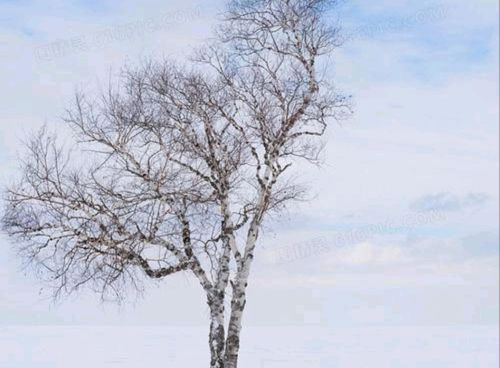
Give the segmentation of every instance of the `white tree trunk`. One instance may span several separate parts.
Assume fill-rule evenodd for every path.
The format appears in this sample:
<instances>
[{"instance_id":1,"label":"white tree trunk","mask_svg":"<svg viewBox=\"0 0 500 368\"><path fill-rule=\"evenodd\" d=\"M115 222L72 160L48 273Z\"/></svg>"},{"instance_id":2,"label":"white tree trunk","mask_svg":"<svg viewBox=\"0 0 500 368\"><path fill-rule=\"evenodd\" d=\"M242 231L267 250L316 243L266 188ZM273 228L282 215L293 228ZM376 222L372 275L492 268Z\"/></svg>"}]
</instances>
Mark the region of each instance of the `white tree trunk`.
<instances>
[{"instance_id":1,"label":"white tree trunk","mask_svg":"<svg viewBox=\"0 0 500 368\"><path fill-rule=\"evenodd\" d=\"M210 312L210 320L211 318L210 326L209 341L211 357L210 368L225 368L224 361L225 333L224 322L224 313L223 298L217 296L209 300Z\"/></svg>"},{"instance_id":2,"label":"white tree trunk","mask_svg":"<svg viewBox=\"0 0 500 368\"><path fill-rule=\"evenodd\" d=\"M248 280L253 259L253 253L255 248L255 244L258 236L258 223L253 223L249 231L249 236L247 240L247 248L242 266L238 273L235 281L233 284L233 294L231 304L231 314L228 328L228 332L226 341L225 360L225 368L237 368L240 344L240 337L242 326L242 320L246 302L246 291L248 284Z\"/></svg>"},{"instance_id":3,"label":"white tree trunk","mask_svg":"<svg viewBox=\"0 0 500 368\"><path fill-rule=\"evenodd\" d=\"M242 321L243 313L246 302L246 293L245 288L235 286L233 291L234 295L231 304L232 310L228 330L228 335L226 340L225 361L225 368L237 368L240 344L240 336L242 325Z\"/></svg>"}]
</instances>

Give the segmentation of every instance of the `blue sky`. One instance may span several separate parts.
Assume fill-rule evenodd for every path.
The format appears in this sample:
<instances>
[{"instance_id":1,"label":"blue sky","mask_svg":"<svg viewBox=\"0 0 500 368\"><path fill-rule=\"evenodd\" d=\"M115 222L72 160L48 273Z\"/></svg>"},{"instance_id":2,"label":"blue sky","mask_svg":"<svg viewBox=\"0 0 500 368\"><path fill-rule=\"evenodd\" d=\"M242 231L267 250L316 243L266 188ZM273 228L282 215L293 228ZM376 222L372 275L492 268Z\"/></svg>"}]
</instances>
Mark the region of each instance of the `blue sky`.
<instances>
[{"instance_id":1,"label":"blue sky","mask_svg":"<svg viewBox=\"0 0 500 368\"><path fill-rule=\"evenodd\" d=\"M249 324L305 324L313 322L329 326L369 324L382 325L404 324L437 325L498 324L498 6L496 1L439 1L385 0L374 2L357 0L343 1L338 14L347 33L354 35L333 57L334 77L340 87L354 95L356 105L354 118L340 126L331 126L322 169L302 167L304 179L311 184L314 199L273 222L265 234L248 311ZM77 86L92 90L123 65L137 63L142 58L168 56L182 59L208 36L221 2L168 1L117 2L103 1L0 1L0 154L0 184L8 182L15 174L18 140L44 123L58 127L58 117ZM206 311L198 289L193 281L178 277L152 288L142 300L132 299L131 306L100 306L97 298L87 293L55 305L48 300L48 294L30 273L22 272L13 248L6 239L0 239L0 325L31 324L204 324ZM289 264L276 263L273 251L319 237L325 240L329 251L300 258ZM389 222L396 231L372 232L343 247L335 247L335 235ZM107 39L98 45L95 37L104 37L106 30L131 24L137 25L139 30L121 40ZM63 55L38 53L50 51L50 45L74 40L86 41L86 48L70 47ZM408 223L409 219L431 210L439 211L439 219ZM290 312L279 314L281 304L296 305ZM270 312L263 312L266 300L274 301ZM178 303L166 302L175 296Z\"/></svg>"}]
</instances>

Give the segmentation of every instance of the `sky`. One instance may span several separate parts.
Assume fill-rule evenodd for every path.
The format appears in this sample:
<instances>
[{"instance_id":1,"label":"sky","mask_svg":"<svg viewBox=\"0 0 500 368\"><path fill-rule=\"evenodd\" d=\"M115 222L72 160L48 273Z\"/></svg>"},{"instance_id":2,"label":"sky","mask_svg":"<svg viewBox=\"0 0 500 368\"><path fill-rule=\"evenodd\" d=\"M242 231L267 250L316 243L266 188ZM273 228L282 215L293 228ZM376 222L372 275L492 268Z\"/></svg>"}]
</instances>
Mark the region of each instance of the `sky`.
<instances>
[{"instance_id":1,"label":"sky","mask_svg":"<svg viewBox=\"0 0 500 368\"><path fill-rule=\"evenodd\" d=\"M272 220L262 238L249 291L246 322L250 326L318 326L333 330L340 327L381 326L498 326L499 310L499 198L498 21L499 13L497 0L456 1L424 0L343 0L332 20L339 19L346 35L346 44L332 55L333 79L339 88L354 96L355 113L350 120L330 126L322 167L300 167L303 179L311 185L312 201L293 208L281 217ZM20 139L45 123L57 129L61 116L76 89L97 90L123 65L133 65L144 59L168 57L182 60L209 36L223 2L169 1L68 1L0 0L0 186L15 178ZM142 297L132 297L125 305L101 304L98 297L85 292L54 304L44 285L23 269L12 245L4 237L0 239L0 326L79 325L206 325L207 311L199 285L182 275L152 285Z\"/></svg>"}]
</instances>

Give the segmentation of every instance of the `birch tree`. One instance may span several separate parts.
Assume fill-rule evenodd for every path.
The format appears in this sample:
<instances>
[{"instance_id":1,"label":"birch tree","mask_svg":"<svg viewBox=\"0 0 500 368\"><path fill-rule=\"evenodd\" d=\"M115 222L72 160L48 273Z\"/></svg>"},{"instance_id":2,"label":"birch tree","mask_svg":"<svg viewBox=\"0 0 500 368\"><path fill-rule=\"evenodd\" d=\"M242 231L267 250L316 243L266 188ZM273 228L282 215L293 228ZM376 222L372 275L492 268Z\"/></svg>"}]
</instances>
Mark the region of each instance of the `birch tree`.
<instances>
[{"instance_id":1,"label":"birch tree","mask_svg":"<svg viewBox=\"0 0 500 368\"><path fill-rule=\"evenodd\" d=\"M205 295L210 313L209 344L212 368L237 368L243 316L247 301L247 288L261 229L267 215L281 210L304 193L304 188L294 181L293 168L297 160L317 161L323 135L328 124L349 114L349 100L338 92L323 76L328 74L324 58L340 45L339 31L324 20L324 15L335 3L327 0L231 0L214 40L196 52L189 65L179 65L171 62L151 63L123 73L119 84L111 86L105 95L96 97L78 94L63 121L74 133L75 140L69 150L45 128L28 140L20 170L23 179L6 190L3 227L20 254L56 286L56 294L70 293L86 286L106 296L120 296L127 287L138 287L149 278L159 280L181 272L188 273L198 280Z\"/></svg>"}]
</instances>

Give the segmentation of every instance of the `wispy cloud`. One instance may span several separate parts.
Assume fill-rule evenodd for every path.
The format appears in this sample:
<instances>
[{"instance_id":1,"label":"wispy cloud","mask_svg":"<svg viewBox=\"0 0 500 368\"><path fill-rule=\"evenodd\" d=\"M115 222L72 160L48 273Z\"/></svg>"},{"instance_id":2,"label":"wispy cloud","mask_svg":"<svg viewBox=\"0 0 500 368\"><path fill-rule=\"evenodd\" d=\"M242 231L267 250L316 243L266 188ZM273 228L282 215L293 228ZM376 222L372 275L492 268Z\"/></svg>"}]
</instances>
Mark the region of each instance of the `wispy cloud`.
<instances>
[{"instance_id":1,"label":"wispy cloud","mask_svg":"<svg viewBox=\"0 0 500 368\"><path fill-rule=\"evenodd\" d=\"M470 193L464 196L460 196L449 193L439 193L437 194L432 194L426 195L416 200L410 206L411 209L419 212L438 211L451 212L464 210L470 208L482 206L490 200L490 196L485 193Z\"/></svg>"},{"instance_id":2,"label":"wispy cloud","mask_svg":"<svg viewBox=\"0 0 500 368\"><path fill-rule=\"evenodd\" d=\"M52 42L37 46L34 50L36 58L40 61L50 61L55 58L64 57L76 53L87 52L91 50L107 47L111 44L117 42L130 41L131 39L144 37L146 34L168 29L187 22L191 22L203 16L202 6L198 5L191 9L178 10L149 18L132 21L122 24L117 24L98 31Z\"/></svg>"}]
</instances>

